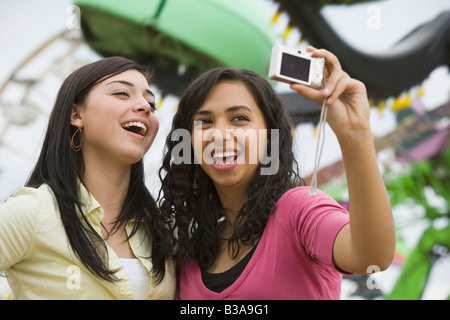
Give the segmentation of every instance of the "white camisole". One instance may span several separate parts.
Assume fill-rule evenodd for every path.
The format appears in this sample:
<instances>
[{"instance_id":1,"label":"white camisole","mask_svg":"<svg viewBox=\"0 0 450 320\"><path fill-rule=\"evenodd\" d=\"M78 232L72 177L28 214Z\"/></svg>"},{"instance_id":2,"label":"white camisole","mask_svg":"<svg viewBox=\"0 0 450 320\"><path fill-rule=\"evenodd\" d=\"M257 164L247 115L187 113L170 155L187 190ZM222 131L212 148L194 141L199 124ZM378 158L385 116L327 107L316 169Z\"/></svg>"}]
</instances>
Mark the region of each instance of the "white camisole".
<instances>
[{"instance_id":1,"label":"white camisole","mask_svg":"<svg viewBox=\"0 0 450 320\"><path fill-rule=\"evenodd\" d=\"M149 292L150 288L150 283L151 279L149 274L147 270L138 259L119 258L124 270L127 274L130 281L133 293L135 300L143 300Z\"/></svg>"}]
</instances>

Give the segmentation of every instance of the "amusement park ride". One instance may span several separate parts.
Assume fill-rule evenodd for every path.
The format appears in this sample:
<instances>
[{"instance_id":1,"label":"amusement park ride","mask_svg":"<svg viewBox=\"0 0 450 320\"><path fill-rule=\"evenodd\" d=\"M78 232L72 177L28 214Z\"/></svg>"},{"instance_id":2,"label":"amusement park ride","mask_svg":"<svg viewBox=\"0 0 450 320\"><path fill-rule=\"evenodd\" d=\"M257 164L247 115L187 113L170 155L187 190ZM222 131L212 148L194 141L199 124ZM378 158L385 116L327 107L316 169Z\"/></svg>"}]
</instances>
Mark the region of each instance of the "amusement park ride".
<instances>
[{"instance_id":1,"label":"amusement park ride","mask_svg":"<svg viewBox=\"0 0 450 320\"><path fill-rule=\"evenodd\" d=\"M186 0L131 0L126 2L105 0L73 0L73 30L67 30L46 42L13 71L8 79L0 87L0 111L7 122L0 130L0 150L3 138L11 127L28 125L41 110L30 102L29 96L42 80L57 74L67 74L62 66L69 70L85 62L80 48L87 46L100 56L124 56L155 67L154 82L162 96L179 96L185 86L197 75L211 68L225 65L240 68L249 68L267 78L271 47L286 38L293 29L299 30L303 40L317 47L326 48L338 56L345 71L365 83L374 108L394 108L397 112L397 128L375 142L378 151L389 148L394 149L400 161L408 163L407 169L395 175L386 173L386 184L394 206L407 200L423 205L426 209L425 219L430 221L430 228L425 231L416 248L405 250L406 262L399 280L387 298L402 299L420 299L433 263L439 258L450 254L450 150L448 143L450 128L450 101L431 111L421 108L419 98L411 95L410 90L415 89L420 97L420 84L439 66L450 66L450 11L443 12L434 19L418 26L385 53L369 54L358 50L346 43L321 14L321 7L328 4L351 4L369 1L271 0L280 8L271 20L262 4L270 0ZM294 124L309 122L318 123L320 106L295 94L282 92ZM52 65L39 70L34 78L22 78L23 71L56 43L62 43ZM343 165L338 161L319 172L319 184L325 188L332 177L342 175ZM447 202L446 210L438 210L428 203L423 188L430 188ZM282 13L290 18L286 30L280 35L273 28ZM5 102L11 91L17 92L17 87L21 87L20 99L14 103ZM432 222L443 219L447 221L447 226L437 228ZM365 296L373 296L374 290Z\"/></svg>"}]
</instances>

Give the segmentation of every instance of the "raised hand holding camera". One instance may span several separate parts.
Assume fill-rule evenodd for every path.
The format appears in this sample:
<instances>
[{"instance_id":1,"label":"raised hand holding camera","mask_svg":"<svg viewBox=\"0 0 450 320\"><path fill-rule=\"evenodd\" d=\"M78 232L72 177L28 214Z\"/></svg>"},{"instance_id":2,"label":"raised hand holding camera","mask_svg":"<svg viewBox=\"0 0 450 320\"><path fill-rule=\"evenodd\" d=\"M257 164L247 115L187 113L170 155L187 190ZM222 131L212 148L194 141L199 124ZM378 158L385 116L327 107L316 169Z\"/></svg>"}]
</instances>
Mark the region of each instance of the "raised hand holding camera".
<instances>
[{"instance_id":1,"label":"raised hand holding camera","mask_svg":"<svg viewBox=\"0 0 450 320\"><path fill-rule=\"evenodd\" d=\"M308 54L296 49L286 47L279 45L273 46L269 73L269 77L275 80L288 83L297 83L309 86L318 89L322 87L323 75L325 60L324 58L315 58Z\"/></svg>"}]
</instances>

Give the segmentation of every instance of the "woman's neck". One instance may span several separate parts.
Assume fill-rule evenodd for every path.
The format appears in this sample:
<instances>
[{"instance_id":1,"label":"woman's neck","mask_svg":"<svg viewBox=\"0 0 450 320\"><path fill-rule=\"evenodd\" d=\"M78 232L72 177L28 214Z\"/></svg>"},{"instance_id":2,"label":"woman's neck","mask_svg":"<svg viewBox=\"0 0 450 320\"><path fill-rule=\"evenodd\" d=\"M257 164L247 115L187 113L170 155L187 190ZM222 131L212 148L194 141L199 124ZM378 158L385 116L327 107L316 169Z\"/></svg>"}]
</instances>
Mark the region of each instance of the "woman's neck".
<instances>
[{"instance_id":1,"label":"woman's neck","mask_svg":"<svg viewBox=\"0 0 450 320\"><path fill-rule=\"evenodd\" d=\"M216 186L217 193L225 210L226 217L229 223L233 224L236 217L239 211L247 198L247 194L246 189L244 189L233 187L222 187Z\"/></svg>"},{"instance_id":2,"label":"woman's neck","mask_svg":"<svg viewBox=\"0 0 450 320\"><path fill-rule=\"evenodd\" d=\"M130 173L131 168L127 167L113 166L103 162L100 166L93 162L86 162L85 169L83 176L83 180L88 190L99 203L102 207L104 212L104 222L110 222L115 221L121 212L129 187Z\"/></svg>"}]
</instances>

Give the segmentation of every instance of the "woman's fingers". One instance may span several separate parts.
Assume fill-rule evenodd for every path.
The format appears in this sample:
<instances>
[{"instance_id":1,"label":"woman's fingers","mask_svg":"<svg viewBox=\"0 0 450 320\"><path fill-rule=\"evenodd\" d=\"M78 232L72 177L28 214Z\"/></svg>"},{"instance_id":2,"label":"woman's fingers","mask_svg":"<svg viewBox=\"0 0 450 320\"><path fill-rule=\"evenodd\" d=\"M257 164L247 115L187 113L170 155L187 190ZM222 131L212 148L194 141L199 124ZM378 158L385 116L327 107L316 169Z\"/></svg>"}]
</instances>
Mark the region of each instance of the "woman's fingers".
<instances>
[{"instance_id":1,"label":"woman's fingers","mask_svg":"<svg viewBox=\"0 0 450 320\"><path fill-rule=\"evenodd\" d=\"M326 88L323 90L322 94L326 97L328 98L327 102L330 106L331 105L345 92L348 87L349 83L351 79L350 78L345 72L341 72L339 75L332 79L332 81L327 82Z\"/></svg>"},{"instance_id":2,"label":"woman's fingers","mask_svg":"<svg viewBox=\"0 0 450 320\"><path fill-rule=\"evenodd\" d=\"M325 58L326 61L325 68L329 73L330 75L333 71L338 70L342 70L342 68L338 58L332 53L329 51L325 49L318 49L311 46L307 46L307 51L312 53L312 57L319 58Z\"/></svg>"},{"instance_id":3,"label":"woman's fingers","mask_svg":"<svg viewBox=\"0 0 450 320\"><path fill-rule=\"evenodd\" d=\"M293 90L297 92L301 95L308 99L318 103L321 104L324 98L321 91L307 86L302 84L291 84L290 87Z\"/></svg>"},{"instance_id":4,"label":"woman's fingers","mask_svg":"<svg viewBox=\"0 0 450 320\"><path fill-rule=\"evenodd\" d=\"M324 88L319 90L300 84L292 84L291 88L303 96L320 104L322 104L324 98L327 98L327 105L333 105L340 97L344 97L349 91L353 92L358 86L355 85L355 80L350 77L347 73L343 71L340 63L337 57L332 53L324 49L317 49L311 46L307 46L307 51L312 53L312 56L318 58L325 58L326 61L324 71Z\"/></svg>"},{"instance_id":5,"label":"woman's fingers","mask_svg":"<svg viewBox=\"0 0 450 320\"><path fill-rule=\"evenodd\" d=\"M331 105L338 99L340 95L344 93L350 79L349 75L343 71L340 63L337 57L332 53L327 50L323 49L317 49L311 46L308 46L307 51L311 52L313 57L319 58L320 57L326 59L324 74L324 78L325 86L321 93L323 98L328 98L327 104Z\"/></svg>"}]
</instances>

